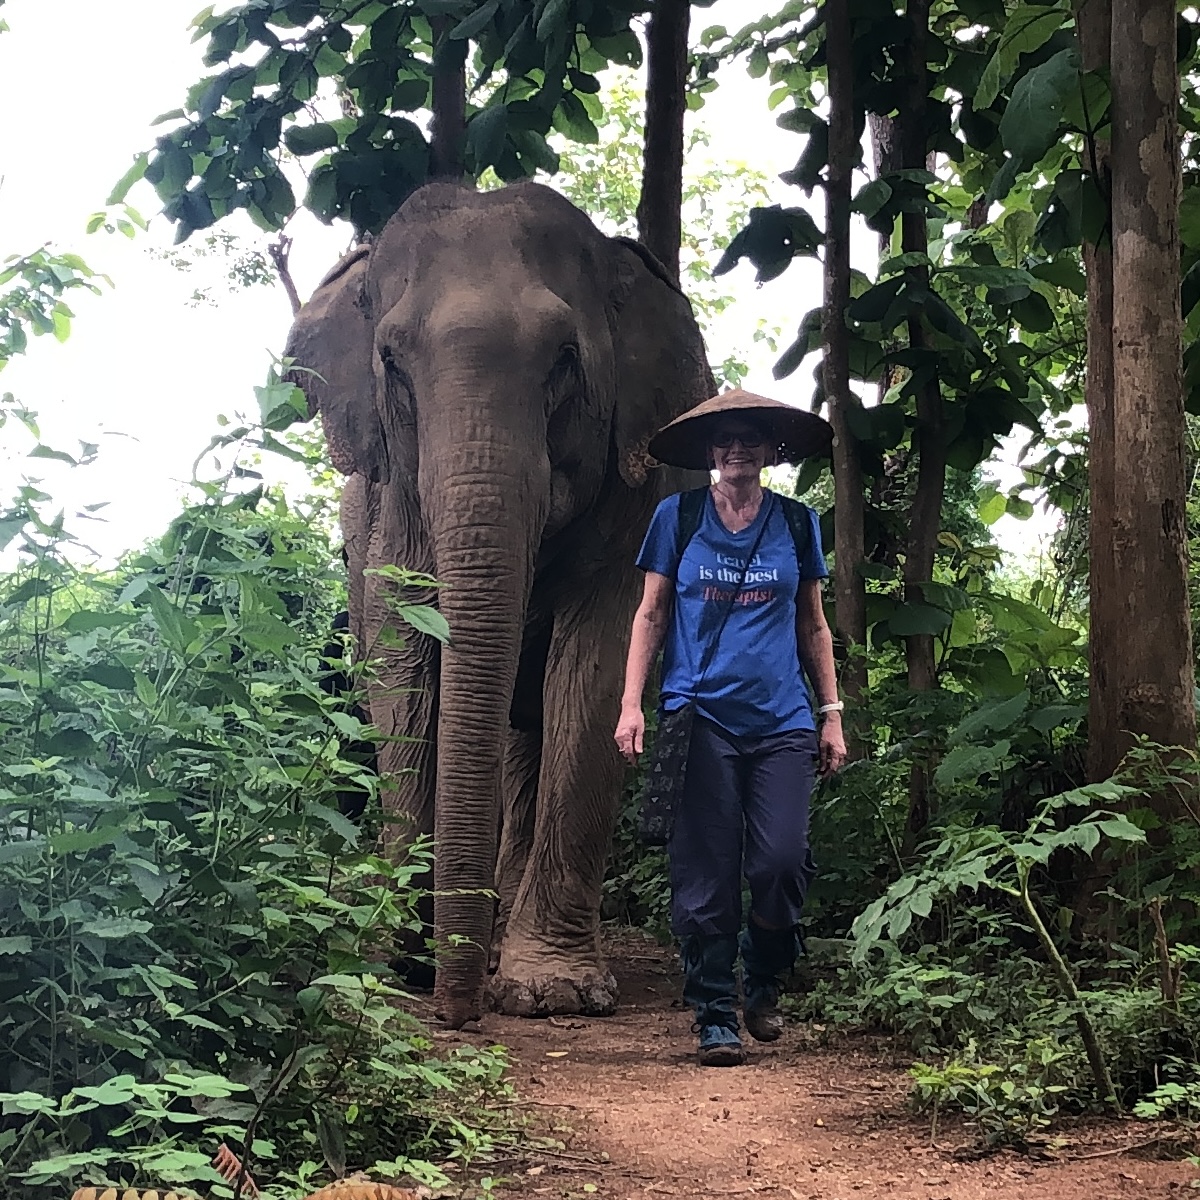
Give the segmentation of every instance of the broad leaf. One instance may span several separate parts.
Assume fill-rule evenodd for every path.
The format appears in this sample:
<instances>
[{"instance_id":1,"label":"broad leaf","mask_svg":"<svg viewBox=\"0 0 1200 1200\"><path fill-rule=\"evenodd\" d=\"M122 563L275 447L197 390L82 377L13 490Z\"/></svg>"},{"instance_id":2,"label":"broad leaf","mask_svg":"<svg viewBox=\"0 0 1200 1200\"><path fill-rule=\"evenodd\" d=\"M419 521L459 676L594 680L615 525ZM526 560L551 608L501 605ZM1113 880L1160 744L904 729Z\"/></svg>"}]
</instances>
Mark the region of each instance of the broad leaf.
<instances>
[{"instance_id":1,"label":"broad leaf","mask_svg":"<svg viewBox=\"0 0 1200 1200\"><path fill-rule=\"evenodd\" d=\"M951 624L950 614L943 610L927 604L907 604L898 605L896 611L888 618L888 625L892 634L903 637L940 634Z\"/></svg>"},{"instance_id":2,"label":"broad leaf","mask_svg":"<svg viewBox=\"0 0 1200 1200\"><path fill-rule=\"evenodd\" d=\"M1069 94L1078 87L1079 67L1079 53L1073 49L1061 51L1023 76L1017 83L1000 123L1000 134L1006 149L1024 170L1032 168L1057 140L1063 106Z\"/></svg>"},{"instance_id":3,"label":"broad leaf","mask_svg":"<svg viewBox=\"0 0 1200 1200\"><path fill-rule=\"evenodd\" d=\"M997 48L984 70L973 100L973 106L976 111L991 108L1001 89L1016 69L1020 56L1040 48L1064 23L1070 16L1069 11L1062 7L1019 4L1006 18Z\"/></svg>"}]
</instances>

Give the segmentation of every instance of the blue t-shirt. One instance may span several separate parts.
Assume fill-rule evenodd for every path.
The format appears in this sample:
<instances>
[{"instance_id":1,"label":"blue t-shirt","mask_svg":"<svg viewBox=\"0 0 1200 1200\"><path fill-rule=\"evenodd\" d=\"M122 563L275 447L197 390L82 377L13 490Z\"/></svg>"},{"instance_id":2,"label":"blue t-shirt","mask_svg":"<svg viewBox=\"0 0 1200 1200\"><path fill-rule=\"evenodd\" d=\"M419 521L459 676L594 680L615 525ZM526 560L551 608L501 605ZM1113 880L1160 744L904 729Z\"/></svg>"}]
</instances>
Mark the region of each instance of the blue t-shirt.
<instances>
[{"instance_id":1,"label":"blue t-shirt","mask_svg":"<svg viewBox=\"0 0 1200 1200\"><path fill-rule=\"evenodd\" d=\"M638 568L676 579L674 611L664 645L662 695L664 709L672 712L694 696L698 712L736 736L766 736L773 733L816 728L799 658L796 634L796 597L799 582L827 577L816 516L811 509L812 535L806 560L798 564L794 540L780 500L767 491L755 521L744 530L733 534L721 523L710 492L706 497L700 525L679 559L679 493L665 498L656 509L637 560ZM766 527L698 691L696 687L701 663L721 621L729 597L765 520Z\"/></svg>"}]
</instances>

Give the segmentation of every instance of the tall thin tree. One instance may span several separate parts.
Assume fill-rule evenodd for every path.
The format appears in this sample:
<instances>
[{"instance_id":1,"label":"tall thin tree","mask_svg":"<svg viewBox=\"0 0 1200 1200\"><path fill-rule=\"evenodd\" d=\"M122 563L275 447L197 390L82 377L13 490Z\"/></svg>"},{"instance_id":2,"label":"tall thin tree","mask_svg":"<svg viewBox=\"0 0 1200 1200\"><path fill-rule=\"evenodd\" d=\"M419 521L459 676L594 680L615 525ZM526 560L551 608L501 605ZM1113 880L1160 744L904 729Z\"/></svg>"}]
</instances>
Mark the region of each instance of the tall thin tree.
<instances>
[{"instance_id":1,"label":"tall thin tree","mask_svg":"<svg viewBox=\"0 0 1200 1200\"><path fill-rule=\"evenodd\" d=\"M854 110L854 71L851 22L846 0L825 0L826 48L830 108L828 165L825 183L826 211L822 337L824 345L823 383L834 433L833 464L835 491L835 595L837 632L852 654L843 673L843 689L852 699L866 688L866 659L852 652L866 644L866 586L860 568L865 556L863 479L856 441L850 429L849 409L861 403L849 383L849 339L845 316L850 299L850 248L852 176L860 154Z\"/></svg>"},{"instance_id":2,"label":"tall thin tree","mask_svg":"<svg viewBox=\"0 0 1200 1200\"><path fill-rule=\"evenodd\" d=\"M687 108L688 37L690 22L690 0L656 0L647 31L647 66L645 140L642 187L637 213L639 239L663 264L672 278L678 281L682 226L681 215L683 182L684 124Z\"/></svg>"},{"instance_id":3,"label":"tall thin tree","mask_svg":"<svg viewBox=\"0 0 1200 1200\"><path fill-rule=\"evenodd\" d=\"M452 40L449 35L457 23L456 18L440 16L431 20L434 43L432 83L432 113L430 147L430 175L435 178L462 179L465 173L466 88L466 57L470 42L463 40Z\"/></svg>"},{"instance_id":4,"label":"tall thin tree","mask_svg":"<svg viewBox=\"0 0 1200 1200\"><path fill-rule=\"evenodd\" d=\"M945 485L946 447L940 387L933 348L919 312L913 312L907 323L909 347L914 353L916 416L914 443L918 456L917 483L911 508L904 572L905 596L908 603L925 603L923 585L932 579ZM926 170L928 135L926 117L929 86L927 55L930 0L907 0L907 19L909 24L908 97L899 119L902 165L905 170ZM905 639L908 686L916 692L929 692L938 686L933 637L925 634L911 634ZM928 773L926 764L916 761L910 773L910 799L907 834L910 846L929 820ZM902 251L925 257L928 251L927 221L922 211L905 211L902 216ZM914 287L929 287L929 269L917 265L906 268Z\"/></svg>"},{"instance_id":5,"label":"tall thin tree","mask_svg":"<svg viewBox=\"0 0 1200 1200\"><path fill-rule=\"evenodd\" d=\"M1120 598L1122 636L1101 650L1117 667L1118 725L1125 745L1129 735L1144 734L1159 742L1193 747L1197 737L1187 572L1185 429L1181 368L1181 344L1179 211L1181 172L1178 120L1179 84L1176 57L1176 6L1173 0L1113 4L1111 52L1112 108L1113 407L1114 469L1113 575L1104 583ZM1175 816L1171 797L1156 797L1162 817Z\"/></svg>"},{"instance_id":6,"label":"tall thin tree","mask_svg":"<svg viewBox=\"0 0 1200 1200\"><path fill-rule=\"evenodd\" d=\"M1091 129L1086 148L1090 173L1109 213L1097 240L1084 242L1083 253L1087 285L1087 360L1085 395L1089 433L1089 653L1090 659L1088 772L1094 781L1110 777L1121 755L1118 718L1117 656L1112 652L1121 642L1122 615L1113 554L1115 445L1113 422L1113 270L1108 139ZM1108 74L1112 33L1112 0L1077 0L1075 14L1083 70ZM1088 114L1090 124L1099 114Z\"/></svg>"}]
</instances>

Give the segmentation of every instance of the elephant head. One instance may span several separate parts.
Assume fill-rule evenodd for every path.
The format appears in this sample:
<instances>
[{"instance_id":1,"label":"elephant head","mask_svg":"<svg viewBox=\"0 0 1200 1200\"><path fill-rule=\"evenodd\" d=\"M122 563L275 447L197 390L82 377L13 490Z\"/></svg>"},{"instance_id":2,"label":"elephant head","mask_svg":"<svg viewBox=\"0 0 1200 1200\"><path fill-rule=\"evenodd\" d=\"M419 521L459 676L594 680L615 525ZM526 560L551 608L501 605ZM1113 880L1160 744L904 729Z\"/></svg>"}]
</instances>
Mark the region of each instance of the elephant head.
<instances>
[{"instance_id":1,"label":"elephant head","mask_svg":"<svg viewBox=\"0 0 1200 1200\"><path fill-rule=\"evenodd\" d=\"M583 213L550 188L527 182L489 193L439 182L415 192L370 247L344 258L298 315L286 353L304 370L293 376L322 416L335 466L373 484L381 506L399 509L404 536L382 539L375 556L403 566L417 544L443 584L438 601L452 634L437 671L435 819L436 935L462 942L439 963L438 1004L451 1021L466 1019L482 987L490 928L500 766L531 589L556 560L589 540L602 548L619 527L622 543L614 569L631 572L629 538L638 536L666 484L649 466L645 446L655 431L712 390L703 347L689 304L654 260L636 244L603 236Z\"/></svg>"}]
</instances>

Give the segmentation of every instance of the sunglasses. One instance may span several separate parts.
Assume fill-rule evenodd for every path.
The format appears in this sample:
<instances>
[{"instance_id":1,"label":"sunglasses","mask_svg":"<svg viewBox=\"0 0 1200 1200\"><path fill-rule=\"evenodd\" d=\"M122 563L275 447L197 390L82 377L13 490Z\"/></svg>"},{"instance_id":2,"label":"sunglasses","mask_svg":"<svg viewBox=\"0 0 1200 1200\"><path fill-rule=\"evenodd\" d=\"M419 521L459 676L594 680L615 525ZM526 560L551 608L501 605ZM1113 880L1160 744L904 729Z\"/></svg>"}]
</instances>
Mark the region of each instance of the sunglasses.
<instances>
[{"instance_id":1,"label":"sunglasses","mask_svg":"<svg viewBox=\"0 0 1200 1200\"><path fill-rule=\"evenodd\" d=\"M765 438L760 433L752 431L738 432L720 431L712 434L711 445L715 448L727 449L736 441L745 449L751 450L761 448L765 443Z\"/></svg>"}]
</instances>

